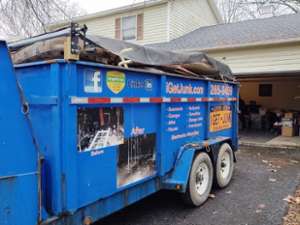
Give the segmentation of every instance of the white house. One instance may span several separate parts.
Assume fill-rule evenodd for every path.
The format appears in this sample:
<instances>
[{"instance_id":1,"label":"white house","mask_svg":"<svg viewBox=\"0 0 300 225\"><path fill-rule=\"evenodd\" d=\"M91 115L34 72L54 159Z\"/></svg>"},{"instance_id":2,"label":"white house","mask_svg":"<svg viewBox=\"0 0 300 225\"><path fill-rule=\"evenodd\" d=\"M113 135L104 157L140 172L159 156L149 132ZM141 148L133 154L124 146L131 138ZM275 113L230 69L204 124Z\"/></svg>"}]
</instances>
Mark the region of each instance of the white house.
<instances>
[{"instance_id":1,"label":"white house","mask_svg":"<svg viewBox=\"0 0 300 225\"><path fill-rule=\"evenodd\" d=\"M214 25L222 22L222 19L218 11L214 0L151 0L126 6L79 17L73 19L74 22L87 25L89 34L94 34L106 37L120 39L128 41L135 41L140 44L149 44L170 41L185 34L204 26ZM50 25L48 29L52 30L67 25L69 21L62 21L64 22Z\"/></svg>"}]
</instances>

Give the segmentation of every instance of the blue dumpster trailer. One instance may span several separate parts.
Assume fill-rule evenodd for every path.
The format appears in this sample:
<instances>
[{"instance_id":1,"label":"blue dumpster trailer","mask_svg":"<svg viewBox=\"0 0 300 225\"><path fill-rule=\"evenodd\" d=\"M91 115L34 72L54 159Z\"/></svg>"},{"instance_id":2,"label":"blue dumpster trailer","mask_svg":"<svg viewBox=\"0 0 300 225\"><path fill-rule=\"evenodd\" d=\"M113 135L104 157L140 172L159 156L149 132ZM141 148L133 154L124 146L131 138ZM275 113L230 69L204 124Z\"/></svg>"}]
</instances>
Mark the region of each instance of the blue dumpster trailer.
<instances>
[{"instance_id":1,"label":"blue dumpster trailer","mask_svg":"<svg viewBox=\"0 0 300 225\"><path fill-rule=\"evenodd\" d=\"M233 171L234 153L238 148L237 134L238 130L238 84L234 82L226 82L210 79L194 79L172 74L163 74L81 61L52 60L29 63L13 66L5 42L1 40L0 45L0 96L3 102L0 112L0 144L1 148L0 167L0 225L33 225L37 224L66 225L90 224L162 189L176 190L181 193L186 203L196 206L203 204L208 197L214 181L221 188L229 184Z\"/></svg>"}]
</instances>

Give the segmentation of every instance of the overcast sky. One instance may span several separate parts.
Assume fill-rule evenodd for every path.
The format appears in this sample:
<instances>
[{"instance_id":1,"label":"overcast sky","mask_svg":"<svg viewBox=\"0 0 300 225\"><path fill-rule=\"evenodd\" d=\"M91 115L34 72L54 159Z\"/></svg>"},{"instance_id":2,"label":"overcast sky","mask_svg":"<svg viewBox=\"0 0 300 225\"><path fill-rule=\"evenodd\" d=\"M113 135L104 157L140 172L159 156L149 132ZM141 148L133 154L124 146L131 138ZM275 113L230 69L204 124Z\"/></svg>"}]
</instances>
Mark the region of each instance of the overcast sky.
<instances>
[{"instance_id":1,"label":"overcast sky","mask_svg":"<svg viewBox=\"0 0 300 225\"><path fill-rule=\"evenodd\" d=\"M129 5L135 3L143 1L141 0L71 0L76 3L88 13L92 13L105 10L114 8L126 5Z\"/></svg>"}]
</instances>

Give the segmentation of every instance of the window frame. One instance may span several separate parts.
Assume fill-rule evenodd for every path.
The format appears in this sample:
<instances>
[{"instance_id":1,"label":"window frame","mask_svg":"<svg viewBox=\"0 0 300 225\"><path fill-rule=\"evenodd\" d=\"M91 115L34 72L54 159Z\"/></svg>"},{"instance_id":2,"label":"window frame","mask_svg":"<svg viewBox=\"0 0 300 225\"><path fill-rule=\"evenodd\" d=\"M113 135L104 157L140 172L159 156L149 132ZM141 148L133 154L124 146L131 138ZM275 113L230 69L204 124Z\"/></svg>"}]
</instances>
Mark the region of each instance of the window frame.
<instances>
[{"instance_id":1,"label":"window frame","mask_svg":"<svg viewBox=\"0 0 300 225\"><path fill-rule=\"evenodd\" d=\"M126 41L137 41L138 39L137 40L138 36L137 38L138 34L138 17L137 19L138 15L136 13L135 15L131 15L125 16L120 17L121 22L120 20L120 22L121 40ZM135 38L133 39L128 40L124 40L123 29L123 19L128 18L130 17L135 17Z\"/></svg>"},{"instance_id":2,"label":"window frame","mask_svg":"<svg viewBox=\"0 0 300 225\"><path fill-rule=\"evenodd\" d=\"M273 97L273 84L271 83L260 83L258 86L258 96L261 97ZM264 88L266 88L267 87L272 89L268 90L269 93L270 91L270 95L268 94L266 94L266 90L261 90Z\"/></svg>"}]
</instances>

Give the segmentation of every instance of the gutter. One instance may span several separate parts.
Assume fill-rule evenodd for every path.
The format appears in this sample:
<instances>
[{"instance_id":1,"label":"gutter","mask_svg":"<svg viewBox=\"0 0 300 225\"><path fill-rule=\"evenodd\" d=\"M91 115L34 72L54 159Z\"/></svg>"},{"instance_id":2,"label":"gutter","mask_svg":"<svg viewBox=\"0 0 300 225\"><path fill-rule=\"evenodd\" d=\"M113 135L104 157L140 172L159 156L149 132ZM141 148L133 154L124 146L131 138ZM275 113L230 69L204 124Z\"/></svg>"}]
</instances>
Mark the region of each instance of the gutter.
<instances>
[{"instance_id":1,"label":"gutter","mask_svg":"<svg viewBox=\"0 0 300 225\"><path fill-rule=\"evenodd\" d=\"M251 78L255 78L253 77L259 78L264 77L264 78L268 77L273 78L278 77L282 78L285 77L289 78L290 77L296 77L300 79L300 70L294 70L288 71L284 70L286 71L270 71L252 72L248 73L244 72L240 73L234 73L234 77L235 76L239 78L243 78L246 79L250 77Z\"/></svg>"}]
</instances>

